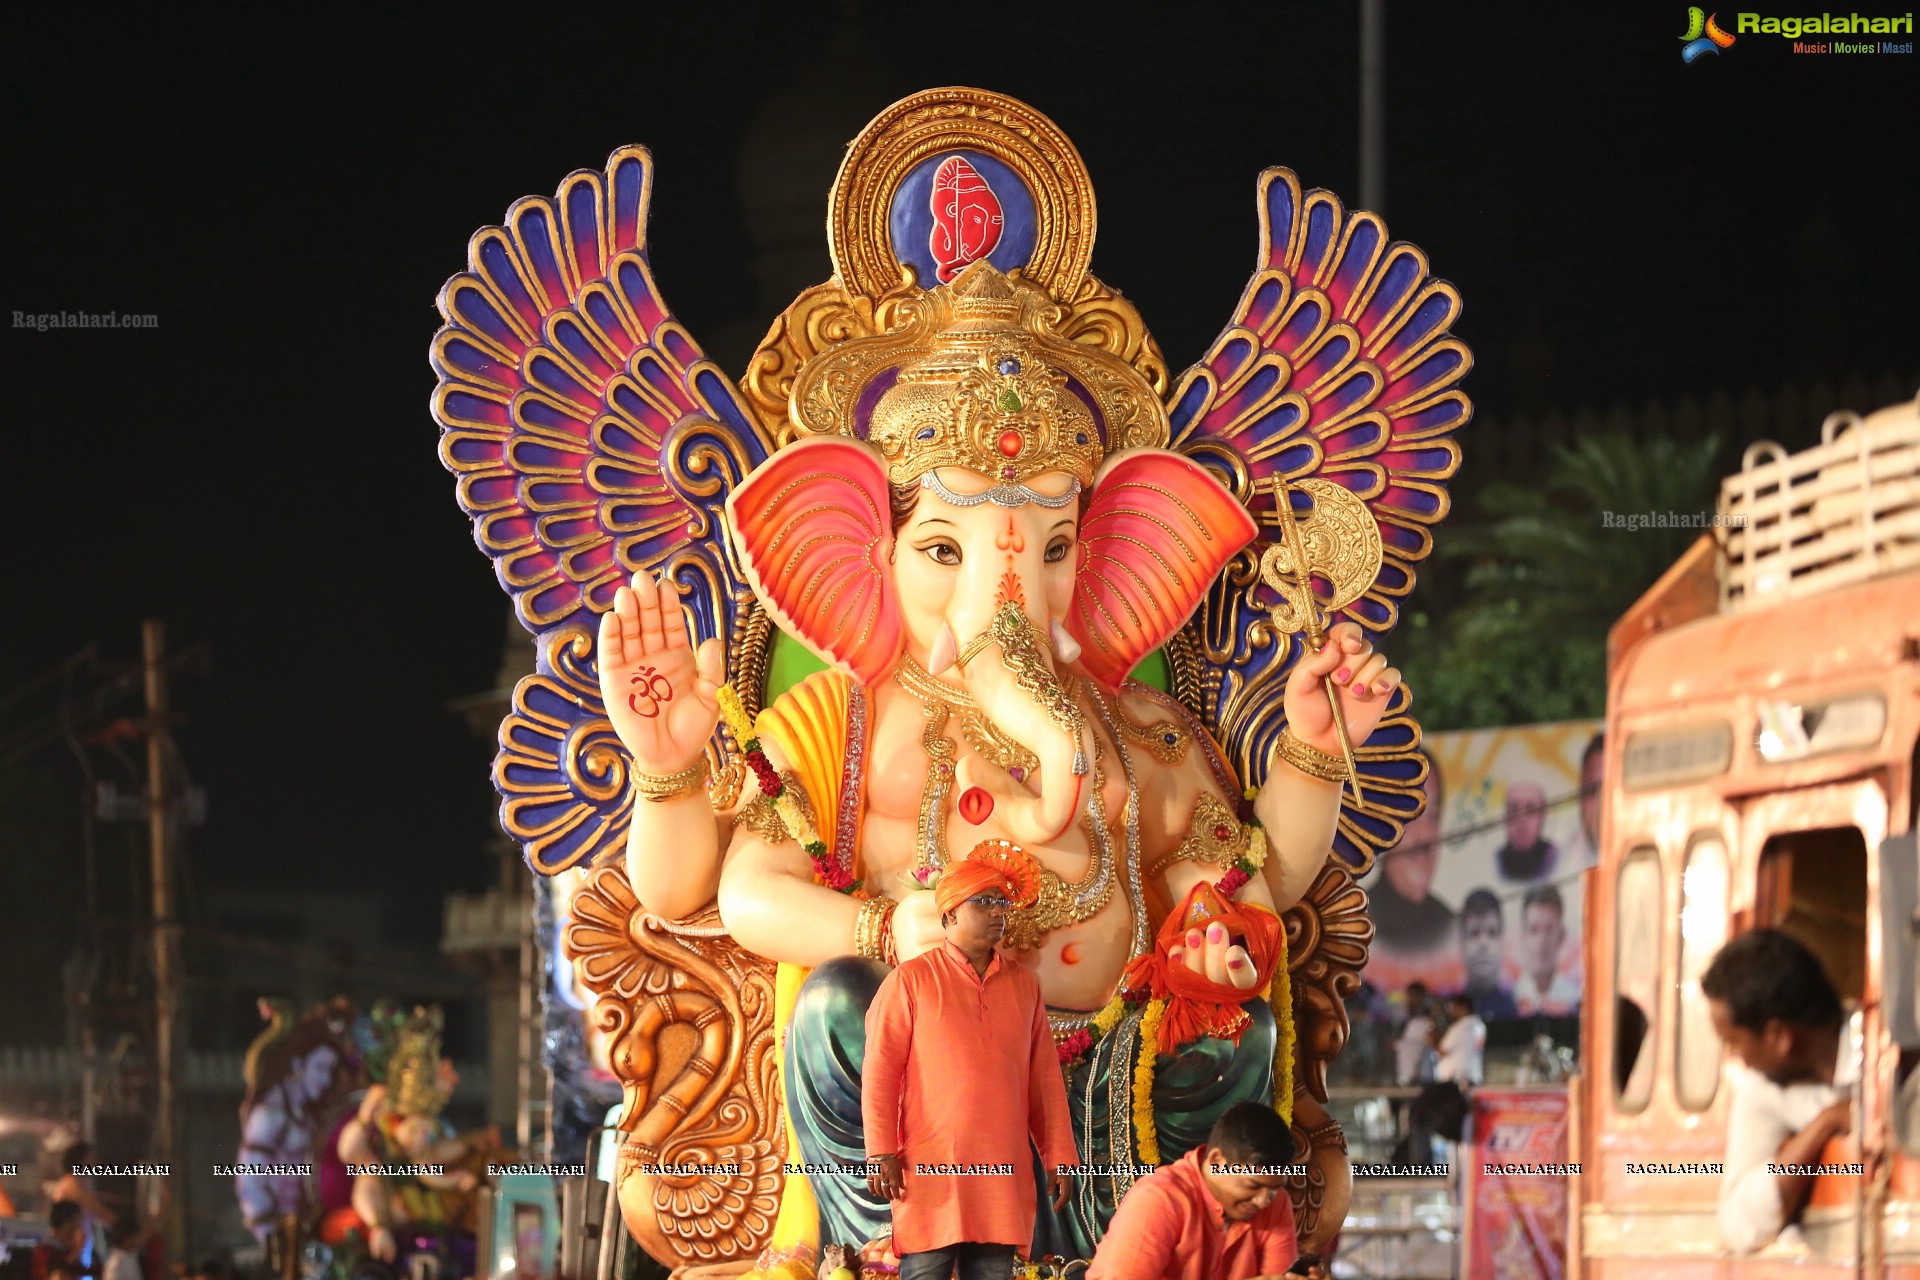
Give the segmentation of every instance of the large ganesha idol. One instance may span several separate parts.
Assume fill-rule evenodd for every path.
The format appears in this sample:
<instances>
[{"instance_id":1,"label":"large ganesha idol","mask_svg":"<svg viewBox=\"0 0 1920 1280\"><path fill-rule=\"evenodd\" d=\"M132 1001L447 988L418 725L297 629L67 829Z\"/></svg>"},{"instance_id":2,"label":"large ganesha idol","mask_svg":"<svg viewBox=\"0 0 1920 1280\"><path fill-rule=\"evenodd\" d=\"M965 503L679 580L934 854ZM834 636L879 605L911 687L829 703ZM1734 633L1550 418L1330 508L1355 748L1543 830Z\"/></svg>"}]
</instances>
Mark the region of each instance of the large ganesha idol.
<instances>
[{"instance_id":1,"label":"large ganesha idol","mask_svg":"<svg viewBox=\"0 0 1920 1280\"><path fill-rule=\"evenodd\" d=\"M1088 273L1096 214L1082 161L1052 123L1022 103L977 90L943 88L895 103L854 142L831 194L828 234L836 274L778 316L738 386L707 359L659 298L645 247L651 157L631 147L475 235L468 269L445 286L433 354L443 458L539 654L500 733L503 819L538 874L582 877L565 939L625 1087L620 1195L628 1228L662 1262L807 1277L828 1245L885 1253L887 1206L834 1167L860 1162L863 1011L886 971L939 941L931 881L982 845L1023 847L1044 869L1036 901L1010 918L1002 950L1037 973L1050 1008L1085 1172L1064 1212L1041 1203L1032 1254L1087 1258L1140 1166L1178 1158L1235 1102L1268 1100L1293 1121L1307 1167L1292 1189L1309 1246L1337 1231L1350 1187L1343 1140L1320 1104L1372 933L1356 878L1420 810L1424 767L1398 674L1376 650L1446 509L1471 356L1449 332L1460 303L1417 251L1280 168L1261 175L1259 265L1222 337L1175 385L1134 307Z\"/></svg>"}]
</instances>

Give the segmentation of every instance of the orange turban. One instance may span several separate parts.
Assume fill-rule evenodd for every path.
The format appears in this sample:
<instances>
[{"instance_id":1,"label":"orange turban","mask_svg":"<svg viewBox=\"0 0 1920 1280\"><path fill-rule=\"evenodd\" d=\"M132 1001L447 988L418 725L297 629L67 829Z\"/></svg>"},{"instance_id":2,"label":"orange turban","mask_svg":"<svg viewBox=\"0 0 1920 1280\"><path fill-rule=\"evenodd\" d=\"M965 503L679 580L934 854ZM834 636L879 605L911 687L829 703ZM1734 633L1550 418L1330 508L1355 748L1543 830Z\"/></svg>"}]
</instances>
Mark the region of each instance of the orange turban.
<instances>
[{"instance_id":1,"label":"orange turban","mask_svg":"<svg viewBox=\"0 0 1920 1280\"><path fill-rule=\"evenodd\" d=\"M1040 868L1022 848L1007 841L989 840L978 844L967 858L949 865L943 873L936 887L936 907L942 916L956 909L963 902L981 893L998 891L1007 897L1015 908L1027 907L1037 900L1040 886Z\"/></svg>"}]
</instances>

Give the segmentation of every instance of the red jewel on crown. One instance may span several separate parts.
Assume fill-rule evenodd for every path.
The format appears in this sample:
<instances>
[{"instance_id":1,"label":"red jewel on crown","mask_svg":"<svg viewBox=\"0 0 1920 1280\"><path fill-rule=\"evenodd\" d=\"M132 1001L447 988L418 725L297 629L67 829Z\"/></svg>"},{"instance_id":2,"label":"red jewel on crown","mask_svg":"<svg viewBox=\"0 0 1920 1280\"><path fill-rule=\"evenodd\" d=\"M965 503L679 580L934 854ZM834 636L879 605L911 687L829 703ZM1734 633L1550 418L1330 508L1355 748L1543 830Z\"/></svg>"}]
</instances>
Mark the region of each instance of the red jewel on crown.
<instances>
[{"instance_id":1,"label":"red jewel on crown","mask_svg":"<svg viewBox=\"0 0 1920 1280\"><path fill-rule=\"evenodd\" d=\"M1010 429L1003 432L998 439L998 447L1001 453L1009 458L1018 456L1024 447L1024 439L1022 433L1016 430Z\"/></svg>"}]
</instances>

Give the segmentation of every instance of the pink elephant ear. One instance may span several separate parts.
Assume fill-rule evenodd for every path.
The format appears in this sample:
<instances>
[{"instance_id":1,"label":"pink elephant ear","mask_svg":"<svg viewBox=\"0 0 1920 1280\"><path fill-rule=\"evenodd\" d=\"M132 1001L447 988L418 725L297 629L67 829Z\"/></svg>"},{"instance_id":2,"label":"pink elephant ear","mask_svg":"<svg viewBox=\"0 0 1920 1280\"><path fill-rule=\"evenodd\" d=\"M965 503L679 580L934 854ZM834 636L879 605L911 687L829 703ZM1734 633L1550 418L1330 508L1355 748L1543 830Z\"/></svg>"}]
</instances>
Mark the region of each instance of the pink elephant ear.
<instances>
[{"instance_id":1,"label":"pink elephant ear","mask_svg":"<svg viewBox=\"0 0 1920 1280\"><path fill-rule=\"evenodd\" d=\"M1173 452L1143 448L1115 456L1102 470L1081 527L1081 567L1066 627L1083 648L1079 666L1101 684L1116 688L1143 657L1166 642L1193 613L1217 573L1257 535L1254 521L1234 497L1201 466Z\"/></svg>"},{"instance_id":2,"label":"pink elephant ear","mask_svg":"<svg viewBox=\"0 0 1920 1280\"><path fill-rule=\"evenodd\" d=\"M779 623L824 661L870 686L893 668L905 643L904 625L885 560L892 540L890 495L885 463L870 445L840 438L816 437L784 447L748 476L730 495L727 505L732 534L751 585Z\"/></svg>"}]
</instances>

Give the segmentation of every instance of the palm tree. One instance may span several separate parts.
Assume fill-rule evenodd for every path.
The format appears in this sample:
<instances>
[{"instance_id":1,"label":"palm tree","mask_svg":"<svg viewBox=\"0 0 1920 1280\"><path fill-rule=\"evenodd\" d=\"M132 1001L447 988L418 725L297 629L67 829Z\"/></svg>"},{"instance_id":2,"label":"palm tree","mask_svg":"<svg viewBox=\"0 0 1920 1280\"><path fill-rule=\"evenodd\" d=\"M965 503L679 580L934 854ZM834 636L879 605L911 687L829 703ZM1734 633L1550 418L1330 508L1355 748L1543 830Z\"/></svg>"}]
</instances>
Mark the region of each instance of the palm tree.
<instances>
[{"instance_id":1,"label":"palm tree","mask_svg":"<svg viewBox=\"0 0 1920 1280\"><path fill-rule=\"evenodd\" d=\"M1638 440L1619 432L1586 436L1571 447L1555 446L1548 479L1540 486L1495 481L1480 496L1481 520L1460 531L1442 553L1467 563L1463 601L1439 620L1417 612L1412 619L1415 638L1403 667L1419 701L1420 719L1431 728L1467 728L1597 716L1604 712L1606 631L1700 534L1696 527L1627 529L1618 516L1706 512L1720 476L1720 438Z\"/></svg>"}]
</instances>

